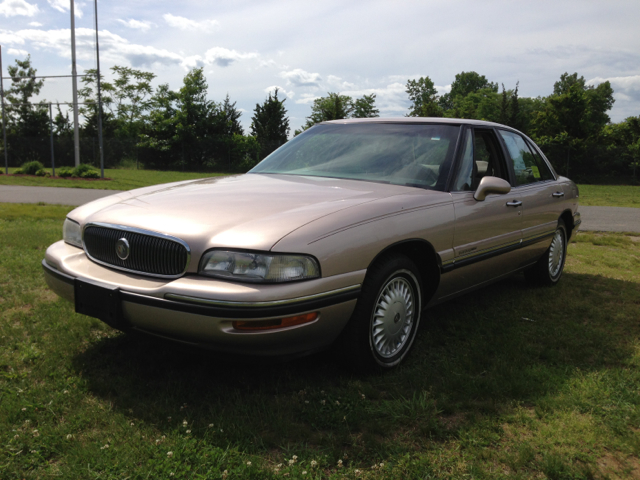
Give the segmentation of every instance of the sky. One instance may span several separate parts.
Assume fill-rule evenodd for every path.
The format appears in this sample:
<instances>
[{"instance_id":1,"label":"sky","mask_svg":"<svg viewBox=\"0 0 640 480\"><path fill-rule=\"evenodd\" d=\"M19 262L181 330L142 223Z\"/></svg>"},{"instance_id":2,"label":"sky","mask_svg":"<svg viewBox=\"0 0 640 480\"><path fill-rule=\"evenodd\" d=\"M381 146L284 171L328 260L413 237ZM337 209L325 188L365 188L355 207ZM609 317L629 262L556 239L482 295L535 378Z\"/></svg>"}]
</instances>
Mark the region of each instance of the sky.
<instances>
[{"instance_id":1,"label":"sky","mask_svg":"<svg viewBox=\"0 0 640 480\"><path fill-rule=\"evenodd\" d=\"M110 66L123 65L156 73L155 86L167 82L171 89L178 90L186 73L194 67L204 67L211 99L221 103L227 94L242 112L241 123L248 132L254 107L278 86L289 115L292 131L304 124L314 99L334 91L354 97L375 93L381 116L400 117L408 113L407 80L429 75L441 93L447 92L457 73L473 70L512 90L518 81L520 97L548 96L562 73L578 73L593 85L609 80L614 90L615 104L609 115L615 123L640 113L640 1L540 0L391 0L308 1L235 0L217 1L112 0L99 2L100 67L108 81L111 77ZM69 0L0 0L0 44L2 48L3 76L7 76L7 66L29 54L40 75L67 75L71 73ZM78 74L95 66L94 2L77 1L75 5ZM48 79L39 98L67 103L73 99L70 79Z\"/></svg>"}]
</instances>

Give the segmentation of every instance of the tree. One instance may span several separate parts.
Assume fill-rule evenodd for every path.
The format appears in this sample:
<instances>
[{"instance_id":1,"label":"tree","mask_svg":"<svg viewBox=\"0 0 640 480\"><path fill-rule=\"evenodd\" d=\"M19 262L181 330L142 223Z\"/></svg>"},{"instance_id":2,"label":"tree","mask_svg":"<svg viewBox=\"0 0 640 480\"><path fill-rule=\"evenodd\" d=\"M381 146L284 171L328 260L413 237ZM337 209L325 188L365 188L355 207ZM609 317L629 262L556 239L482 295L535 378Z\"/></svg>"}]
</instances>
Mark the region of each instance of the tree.
<instances>
[{"instance_id":1,"label":"tree","mask_svg":"<svg viewBox=\"0 0 640 480\"><path fill-rule=\"evenodd\" d=\"M302 130L296 130L294 134L295 136L319 122L344 119L350 117L354 109L353 99L348 96L330 92L326 97L316 98L313 103L311 115L307 118L307 122L302 126Z\"/></svg>"},{"instance_id":2,"label":"tree","mask_svg":"<svg viewBox=\"0 0 640 480\"><path fill-rule=\"evenodd\" d=\"M443 112L442 108L438 103L438 98L437 91L433 82L429 77L422 77L417 80L408 80L406 87L406 91L412 104L409 108L411 110L406 116L413 117L439 117L443 116Z\"/></svg>"},{"instance_id":3,"label":"tree","mask_svg":"<svg viewBox=\"0 0 640 480\"><path fill-rule=\"evenodd\" d=\"M364 95L362 98L356 99L355 104L354 102L353 118L368 118L379 117L379 111L375 105L376 94L375 93L368 95Z\"/></svg>"},{"instance_id":4,"label":"tree","mask_svg":"<svg viewBox=\"0 0 640 480\"><path fill-rule=\"evenodd\" d=\"M11 87L4 92L9 103L6 110L11 125L10 130L13 135L19 137L46 137L49 133L49 123L48 106L46 102L32 103L32 98L38 95L44 85L44 79L38 80L34 78L37 74L37 70L31 64L30 55L23 61L16 59L14 65L8 67L8 72L11 79Z\"/></svg>"},{"instance_id":5,"label":"tree","mask_svg":"<svg viewBox=\"0 0 640 480\"><path fill-rule=\"evenodd\" d=\"M489 82L484 75L480 75L475 71L467 72L463 72L456 74L454 82L452 82L450 94L452 98L459 97L457 96L465 97L470 94L484 89L488 89L496 93L498 92L498 83Z\"/></svg>"},{"instance_id":6,"label":"tree","mask_svg":"<svg viewBox=\"0 0 640 480\"><path fill-rule=\"evenodd\" d=\"M286 143L290 129L286 110L284 106L285 99L278 99L278 89L276 88L273 97L270 92L263 105L256 104L251 125L251 133L257 140L261 146L260 158L264 158L280 146Z\"/></svg>"},{"instance_id":7,"label":"tree","mask_svg":"<svg viewBox=\"0 0 640 480\"><path fill-rule=\"evenodd\" d=\"M243 135L244 133L243 129L239 122L239 118L241 117L241 113L236 107L236 102L231 103L228 93L222 105L221 110L226 124L225 129L225 134L231 135L235 134L239 135Z\"/></svg>"}]
</instances>

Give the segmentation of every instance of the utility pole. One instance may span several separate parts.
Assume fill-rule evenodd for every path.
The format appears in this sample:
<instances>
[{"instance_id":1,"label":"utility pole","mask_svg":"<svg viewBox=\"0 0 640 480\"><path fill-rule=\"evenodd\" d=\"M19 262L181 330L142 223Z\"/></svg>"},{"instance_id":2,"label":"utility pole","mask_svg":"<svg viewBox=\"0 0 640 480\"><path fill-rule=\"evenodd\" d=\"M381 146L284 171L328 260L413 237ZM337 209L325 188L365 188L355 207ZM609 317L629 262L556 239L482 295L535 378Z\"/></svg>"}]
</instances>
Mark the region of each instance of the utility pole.
<instances>
[{"instance_id":1,"label":"utility pole","mask_svg":"<svg viewBox=\"0 0 640 480\"><path fill-rule=\"evenodd\" d=\"M75 27L74 0L70 0L71 30L71 42L72 64L72 76L73 98L74 128L74 141L75 163L76 167L80 165L79 127L78 112L77 83L76 56Z\"/></svg>"},{"instance_id":2,"label":"utility pole","mask_svg":"<svg viewBox=\"0 0 640 480\"><path fill-rule=\"evenodd\" d=\"M0 44L0 99L2 106L3 142L3 146L5 162L5 174L8 174L8 154L6 134L6 122L4 100L4 92L2 74L2 47Z\"/></svg>"},{"instance_id":3,"label":"utility pole","mask_svg":"<svg viewBox=\"0 0 640 480\"><path fill-rule=\"evenodd\" d=\"M101 173L101 178L104 178L104 156L103 147L102 124L102 114L101 91L100 65L99 56L98 26L98 17L97 0L94 0L95 12L95 23L96 45L97 78L97 90L98 112L98 132L99 150Z\"/></svg>"},{"instance_id":4,"label":"utility pole","mask_svg":"<svg viewBox=\"0 0 640 480\"><path fill-rule=\"evenodd\" d=\"M49 103L49 111L50 117L49 115L50 139L51 158L52 170L52 176L55 177L55 168L54 145L53 131L52 110L52 103Z\"/></svg>"}]
</instances>

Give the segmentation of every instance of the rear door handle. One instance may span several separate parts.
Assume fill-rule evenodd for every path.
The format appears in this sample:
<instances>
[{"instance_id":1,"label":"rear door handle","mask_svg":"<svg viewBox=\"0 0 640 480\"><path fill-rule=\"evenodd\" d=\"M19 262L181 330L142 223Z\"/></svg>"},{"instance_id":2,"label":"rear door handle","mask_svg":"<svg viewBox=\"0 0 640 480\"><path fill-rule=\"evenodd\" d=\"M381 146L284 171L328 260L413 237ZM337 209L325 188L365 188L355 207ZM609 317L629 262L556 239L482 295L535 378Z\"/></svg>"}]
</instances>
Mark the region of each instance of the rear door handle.
<instances>
[{"instance_id":1,"label":"rear door handle","mask_svg":"<svg viewBox=\"0 0 640 480\"><path fill-rule=\"evenodd\" d=\"M564 196L564 193L562 192L555 192L551 195L554 197L559 198Z\"/></svg>"},{"instance_id":2,"label":"rear door handle","mask_svg":"<svg viewBox=\"0 0 640 480\"><path fill-rule=\"evenodd\" d=\"M517 200L512 201L508 202L507 201L506 205L509 206L517 207L522 205L522 202Z\"/></svg>"}]
</instances>

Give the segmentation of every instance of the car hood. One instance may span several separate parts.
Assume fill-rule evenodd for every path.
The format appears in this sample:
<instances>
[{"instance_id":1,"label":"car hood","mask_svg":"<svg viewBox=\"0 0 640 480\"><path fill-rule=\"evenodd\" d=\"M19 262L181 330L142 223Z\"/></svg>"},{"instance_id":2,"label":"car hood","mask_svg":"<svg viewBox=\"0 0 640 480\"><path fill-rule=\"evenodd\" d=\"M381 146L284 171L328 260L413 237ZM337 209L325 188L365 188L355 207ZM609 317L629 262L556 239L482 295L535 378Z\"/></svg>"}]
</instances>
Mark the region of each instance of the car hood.
<instances>
[{"instance_id":1,"label":"car hood","mask_svg":"<svg viewBox=\"0 0 640 480\"><path fill-rule=\"evenodd\" d=\"M211 178L131 191L93 202L77 209L69 216L81 223L99 222L141 228L181 238L189 244L194 254L216 247L223 247L268 250L283 237L302 226L327 215L362 204L394 196L425 192L421 189L392 185L330 178L264 174L246 174L237 176Z\"/></svg>"}]
</instances>

